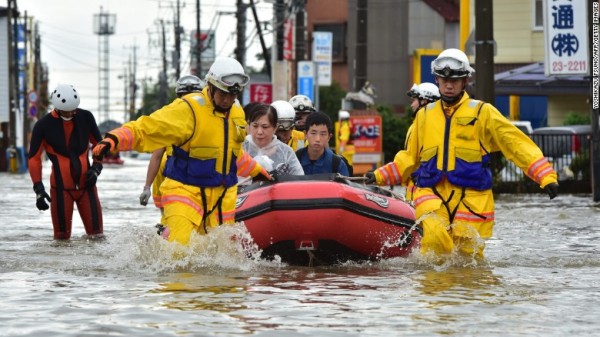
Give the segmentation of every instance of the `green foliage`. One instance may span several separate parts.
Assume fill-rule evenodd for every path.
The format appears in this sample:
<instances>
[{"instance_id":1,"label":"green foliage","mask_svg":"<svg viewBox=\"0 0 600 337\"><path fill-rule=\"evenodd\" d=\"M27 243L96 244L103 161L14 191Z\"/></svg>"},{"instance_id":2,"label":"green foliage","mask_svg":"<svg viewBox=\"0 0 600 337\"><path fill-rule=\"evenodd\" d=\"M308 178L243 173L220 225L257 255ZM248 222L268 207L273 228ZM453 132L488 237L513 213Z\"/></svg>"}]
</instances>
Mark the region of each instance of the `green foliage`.
<instances>
[{"instance_id":1,"label":"green foliage","mask_svg":"<svg viewBox=\"0 0 600 337\"><path fill-rule=\"evenodd\" d=\"M163 106L158 106L160 85L156 83L148 85L144 85L143 91L142 106L139 108L135 117L136 119L143 115L149 115ZM176 97L175 88L173 87L168 87L167 92L166 105L173 101Z\"/></svg>"},{"instance_id":2,"label":"green foliage","mask_svg":"<svg viewBox=\"0 0 600 337\"><path fill-rule=\"evenodd\" d=\"M591 124L591 119L589 114L584 114L573 112L572 111L567 113L564 123L564 125L578 125L587 124L587 125Z\"/></svg>"},{"instance_id":3,"label":"green foliage","mask_svg":"<svg viewBox=\"0 0 600 337\"><path fill-rule=\"evenodd\" d=\"M585 180L590 180L590 170L591 172L590 165L591 165L590 160L590 151L584 151L581 153L574 157L569 167L574 174L575 177L579 177L578 176L581 171L582 178Z\"/></svg>"},{"instance_id":4,"label":"green foliage","mask_svg":"<svg viewBox=\"0 0 600 337\"><path fill-rule=\"evenodd\" d=\"M338 118L338 112L341 108L341 103L343 98L345 97L346 93L342 88L337 82L333 82L331 86L327 87L319 87L319 111L328 114L333 121L336 121Z\"/></svg>"},{"instance_id":5,"label":"green foliage","mask_svg":"<svg viewBox=\"0 0 600 337\"><path fill-rule=\"evenodd\" d=\"M376 109L382 117L383 129L383 140L384 162L388 162L392 161L398 151L404 149L406 133L412 122L411 117L403 117L398 115L392 111L391 107L383 105L379 105Z\"/></svg>"}]
</instances>

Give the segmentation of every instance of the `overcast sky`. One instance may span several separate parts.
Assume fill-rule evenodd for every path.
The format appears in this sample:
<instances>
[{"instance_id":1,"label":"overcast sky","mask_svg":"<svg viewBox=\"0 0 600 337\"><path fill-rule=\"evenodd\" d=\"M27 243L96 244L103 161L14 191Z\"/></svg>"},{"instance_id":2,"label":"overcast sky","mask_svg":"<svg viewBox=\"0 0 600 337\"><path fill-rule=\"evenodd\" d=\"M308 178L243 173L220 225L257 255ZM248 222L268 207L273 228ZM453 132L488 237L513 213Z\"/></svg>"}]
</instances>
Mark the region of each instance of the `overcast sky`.
<instances>
[{"instance_id":1,"label":"overcast sky","mask_svg":"<svg viewBox=\"0 0 600 337\"><path fill-rule=\"evenodd\" d=\"M173 23L177 0L17 0L17 6L22 15L32 16L39 24L41 39L42 59L48 66L50 78L49 91L59 83L72 83L82 96L81 107L96 112L98 105L98 35L94 34L93 25L94 14L100 13L100 7L103 11L116 15L115 34L110 36L110 103L111 117L119 121L123 121L124 80L117 77L124 74L126 65L133 54L133 45L137 46L137 77L139 86L143 78L157 80L158 72L162 68L159 26L157 22L161 19L168 23L166 27L168 58L174 47L174 36ZM182 52L180 69L182 75L190 72L189 36L196 27L196 0L181 0L180 18L185 40L181 43ZM221 15L218 21L216 41L216 51L218 55L233 56L236 40L236 21L234 15ZM236 0L201 0L201 30L214 28L217 20L212 20L218 11L234 12ZM246 60L247 64L256 66L260 64L255 59L255 55L261 51L251 11L247 11L247 45L249 49ZM260 21L269 21L273 18L272 5L266 1L256 0ZM267 45L271 45L272 35L266 33ZM7 7L7 0L0 0L0 6Z\"/></svg>"}]
</instances>

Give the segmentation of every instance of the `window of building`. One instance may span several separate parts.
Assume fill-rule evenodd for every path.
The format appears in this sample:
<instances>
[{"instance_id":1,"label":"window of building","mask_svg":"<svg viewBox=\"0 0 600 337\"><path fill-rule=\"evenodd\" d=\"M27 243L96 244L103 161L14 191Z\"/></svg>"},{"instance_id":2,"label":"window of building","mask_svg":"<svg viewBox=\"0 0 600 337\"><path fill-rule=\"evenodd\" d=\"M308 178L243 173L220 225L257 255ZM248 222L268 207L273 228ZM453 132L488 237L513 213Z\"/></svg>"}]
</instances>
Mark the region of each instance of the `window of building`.
<instances>
[{"instance_id":1,"label":"window of building","mask_svg":"<svg viewBox=\"0 0 600 337\"><path fill-rule=\"evenodd\" d=\"M346 22L340 23L315 24L313 31L322 31L331 32L333 37L332 44L332 63L342 63L346 62Z\"/></svg>"},{"instance_id":2,"label":"window of building","mask_svg":"<svg viewBox=\"0 0 600 337\"><path fill-rule=\"evenodd\" d=\"M533 30L543 30L543 1L541 0L533 0Z\"/></svg>"}]
</instances>

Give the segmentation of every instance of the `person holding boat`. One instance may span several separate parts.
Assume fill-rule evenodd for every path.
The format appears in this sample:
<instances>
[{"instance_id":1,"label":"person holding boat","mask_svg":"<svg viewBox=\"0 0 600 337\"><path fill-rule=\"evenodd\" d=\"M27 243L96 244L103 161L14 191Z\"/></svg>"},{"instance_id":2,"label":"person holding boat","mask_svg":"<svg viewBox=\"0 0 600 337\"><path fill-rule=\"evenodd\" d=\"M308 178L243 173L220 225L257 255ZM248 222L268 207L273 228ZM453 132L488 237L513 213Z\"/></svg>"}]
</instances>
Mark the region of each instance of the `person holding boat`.
<instances>
[{"instance_id":1,"label":"person holding boat","mask_svg":"<svg viewBox=\"0 0 600 337\"><path fill-rule=\"evenodd\" d=\"M280 100L282 101L276 101L269 105L264 104L256 107L248 121L250 133L243 143L243 150L257 160L264 167L270 171L276 170L277 174L298 175L304 175L303 169L292 148L278 139L275 133L277 128L284 123L293 123L293 120L279 120L280 111L284 112L286 109L294 111L289 102Z\"/></svg>"},{"instance_id":2,"label":"person holding boat","mask_svg":"<svg viewBox=\"0 0 600 337\"><path fill-rule=\"evenodd\" d=\"M414 118L417 112L428 104L432 103L440 99L440 93L438 88L435 84L428 82L424 82L418 85L414 83L412 87L406 94L411 98L411 108L413 112L412 117ZM414 182L411 177L407 177L406 186L406 199L412 202L415 188ZM407 130L404 149L406 148L413 129L413 124Z\"/></svg>"},{"instance_id":3,"label":"person holding boat","mask_svg":"<svg viewBox=\"0 0 600 337\"><path fill-rule=\"evenodd\" d=\"M430 65L439 87L441 99L426 106L418 112L412 126L413 130L406 148L397 154L393 162L366 174L366 183L376 183L382 185L392 185L404 182L411 176L415 183L414 202L416 217L423 229L421 252L439 257L457 251L461 254L473 256L479 259L483 258L484 240L491 237L495 219L490 156L492 152L501 151L505 157L515 163L553 199L558 195L557 174L536 144L509 121L491 104L470 98L465 89L468 79L474 72L466 55L458 49L446 49Z\"/></svg>"},{"instance_id":4,"label":"person holding boat","mask_svg":"<svg viewBox=\"0 0 600 337\"><path fill-rule=\"evenodd\" d=\"M306 175L324 173L338 173L344 176L352 176L349 168L344 159L341 155L336 154L327 146L333 134L333 128L331 119L328 115L320 112L314 112L307 116L305 126L305 132L308 143L307 147L297 150L296 154L301 164Z\"/></svg>"},{"instance_id":5,"label":"person holding boat","mask_svg":"<svg viewBox=\"0 0 600 337\"><path fill-rule=\"evenodd\" d=\"M148 165L145 184L142 192L139 197L140 205L146 206L151 195L155 206L161 210L161 220L159 225L159 229L166 225L166 220L164 214L164 210L161 199L162 195L160 191L160 186L165 178L163 172L165 168L167 157L172 154L172 147L168 146L153 151ZM175 91L178 99L188 94L201 92L205 85L201 79L194 75L184 75L177 80Z\"/></svg>"},{"instance_id":6,"label":"person holding boat","mask_svg":"<svg viewBox=\"0 0 600 337\"><path fill-rule=\"evenodd\" d=\"M91 165L89 159L89 146L97 144L102 138L94 117L90 111L79 108L80 97L73 85L59 84L51 94L50 100L54 107L52 111L40 119L34 126L32 133L28 157L29 172L33 183L33 189L36 194L36 206L39 210L44 211L50 208L55 240L67 240L71 238L73 210L76 204L87 235L91 238L103 238L103 222L101 205L99 200L96 182L103 168L101 160L94 159ZM42 157L44 151L52 163L50 179L50 195L46 192L42 179ZM46 202L52 202L50 206Z\"/></svg>"},{"instance_id":7,"label":"person holding boat","mask_svg":"<svg viewBox=\"0 0 600 337\"><path fill-rule=\"evenodd\" d=\"M136 150L142 152L151 152L162 147L173 146L173 155L168 157L164 174L166 178L160 187L167 226L162 236L168 239L185 245L189 242L192 233L205 234L221 224L233 224L234 220L237 191L237 174L254 177L262 173L268 181L273 178L251 156L244 152L241 145L246 135L246 123L242 107L236 98L248 83L249 79L240 63L235 59L227 57L217 57L206 75L207 86L201 92L187 95L154 112L150 115L141 117L107 133L105 137L93 150L94 156L101 158L110 151Z\"/></svg>"}]
</instances>

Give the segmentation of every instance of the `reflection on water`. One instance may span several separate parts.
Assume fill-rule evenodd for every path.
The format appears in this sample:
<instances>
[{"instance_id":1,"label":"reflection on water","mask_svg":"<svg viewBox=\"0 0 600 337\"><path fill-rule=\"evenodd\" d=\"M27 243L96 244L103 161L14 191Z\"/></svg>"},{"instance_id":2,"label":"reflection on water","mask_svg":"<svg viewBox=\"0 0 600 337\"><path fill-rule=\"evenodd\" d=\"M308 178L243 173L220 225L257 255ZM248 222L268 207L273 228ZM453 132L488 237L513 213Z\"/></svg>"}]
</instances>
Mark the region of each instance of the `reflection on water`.
<instances>
[{"instance_id":1,"label":"reflection on water","mask_svg":"<svg viewBox=\"0 0 600 337\"><path fill-rule=\"evenodd\" d=\"M160 239L153 228L160 215L156 208L139 206L138 196L144 183L147 162L136 162L128 158L125 166L117 168L106 167L99 181L99 191L104 210L106 241L88 240L78 217L74 217L73 241L53 242L49 212L37 212L29 176L0 174L0 215L3 224L0 239L0 322L3 336L183 336L378 336L595 336L600 330L600 289L596 286L600 271L600 207L590 201L590 196L561 196L550 203L545 195L500 195L497 199L497 221L493 237L486 242L485 261L454 259L439 266L417 255L383 261L315 268L290 267L275 261L261 261L257 252L248 256L238 243L247 235L242 226L221 227L209 236L195 238L189 247L178 247Z\"/></svg>"},{"instance_id":2,"label":"reflection on water","mask_svg":"<svg viewBox=\"0 0 600 337\"><path fill-rule=\"evenodd\" d=\"M162 303L166 308L184 311L206 310L224 313L247 308L244 304L245 290L248 279L240 276L231 276L211 275L192 273L179 273L169 275L166 281L159 283L159 287L152 292L162 293L168 295L168 300Z\"/></svg>"}]
</instances>

